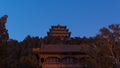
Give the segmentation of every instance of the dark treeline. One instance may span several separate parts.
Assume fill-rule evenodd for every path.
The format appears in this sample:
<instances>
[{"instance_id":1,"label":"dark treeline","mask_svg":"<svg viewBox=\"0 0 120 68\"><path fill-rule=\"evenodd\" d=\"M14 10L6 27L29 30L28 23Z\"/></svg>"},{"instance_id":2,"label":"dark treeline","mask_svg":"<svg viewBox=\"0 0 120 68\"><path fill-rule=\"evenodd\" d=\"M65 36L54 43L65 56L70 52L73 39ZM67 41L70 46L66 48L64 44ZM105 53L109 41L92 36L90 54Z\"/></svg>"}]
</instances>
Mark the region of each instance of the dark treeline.
<instances>
[{"instance_id":1,"label":"dark treeline","mask_svg":"<svg viewBox=\"0 0 120 68\"><path fill-rule=\"evenodd\" d=\"M83 68L119 68L120 66L120 24L112 24L107 27L105 27L101 28L99 33L96 36L87 38L88 37L82 37L84 38L78 37L77 37L62 39L62 40L58 38L53 37L49 37L47 36L43 38L37 37L39 36L33 37L29 35L23 40L24 41L18 42L18 41L13 39L9 39L7 31L5 27L5 23L6 21L3 22L2 20L6 20L1 18L0 21L0 25L3 25L1 26L0 27L0 68L37 68L38 63L36 62L38 61L35 54L32 52L32 48L40 48L41 46L41 44L58 44L75 45L79 45L81 46L81 50L80 51L85 53L89 56L86 58L86 56L83 60L85 61L81 64L86 65L88 65L85 67L84 65ZM4 24L1 24L2 23Z\"/></svg>"}]
</instances>

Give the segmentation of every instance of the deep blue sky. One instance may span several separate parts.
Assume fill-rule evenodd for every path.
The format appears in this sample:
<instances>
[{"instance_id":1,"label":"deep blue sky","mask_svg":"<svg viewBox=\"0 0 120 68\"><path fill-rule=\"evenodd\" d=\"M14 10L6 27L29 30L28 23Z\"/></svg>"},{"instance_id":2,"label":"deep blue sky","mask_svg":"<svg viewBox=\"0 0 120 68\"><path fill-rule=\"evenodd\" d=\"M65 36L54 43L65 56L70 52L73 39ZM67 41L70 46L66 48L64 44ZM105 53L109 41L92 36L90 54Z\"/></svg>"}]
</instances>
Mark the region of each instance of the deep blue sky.
<instances>
[{"instance_id":1,"label":"deep blue sky","mask_svg":"<svg viewBox=\"0 0 120 68\"><path fill-rule=\"evenodd\" d=\"M0 0L0 17L6 14L9 16L8 19L6 26L7 30L8 28L10 38L16 39L19 40L23 40L27 35L44 37L51 26L51 25L55 25L59 24L68 26L68 27L72 33L72 37L77 36L84 37L82 36L87 36L87 37L91 36L95 36L98 32L98 30L104 26L106 27L107 26L110 24L115 23L120 24L120 0Z\"/></svg>"}]
</instances>

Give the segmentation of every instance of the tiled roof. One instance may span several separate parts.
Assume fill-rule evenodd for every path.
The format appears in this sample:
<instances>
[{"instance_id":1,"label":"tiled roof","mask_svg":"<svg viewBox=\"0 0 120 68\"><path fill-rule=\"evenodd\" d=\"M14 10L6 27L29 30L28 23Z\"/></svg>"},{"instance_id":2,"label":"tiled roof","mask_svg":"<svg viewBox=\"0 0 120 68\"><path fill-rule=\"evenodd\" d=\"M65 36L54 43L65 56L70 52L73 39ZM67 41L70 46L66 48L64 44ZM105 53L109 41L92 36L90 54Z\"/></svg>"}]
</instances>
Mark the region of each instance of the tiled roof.
<instances>
[{"instance_id":1,"label":"tiled roof","mask_svg":"<svg viewBox=\"0 0 120 68\"><path fill-rule=\"evenodd\" d=\"M41 52L79 52L81 48L80 45L69 45L61 44L57 44L55 45L42 45L41 48Z\"/></svg>"}]
</instances>

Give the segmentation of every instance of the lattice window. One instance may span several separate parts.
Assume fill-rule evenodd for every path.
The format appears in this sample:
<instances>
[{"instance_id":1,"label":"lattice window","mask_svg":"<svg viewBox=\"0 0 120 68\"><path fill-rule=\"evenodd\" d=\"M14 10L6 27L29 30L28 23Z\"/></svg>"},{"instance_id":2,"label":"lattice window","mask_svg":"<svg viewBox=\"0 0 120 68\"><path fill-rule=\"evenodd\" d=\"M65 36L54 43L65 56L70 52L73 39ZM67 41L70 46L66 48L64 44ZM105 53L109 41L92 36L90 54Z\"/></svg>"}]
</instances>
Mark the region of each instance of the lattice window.
<instances>
[{"instance_id":1,"label":"lattice window","mask_svg":"<svg viewBox=\"0 0 120 68\"><path fill-rule=\"evenodd\" d=\"M65 64L76 64L77 63L77 59L73 57L66 57L62 59L62 63Z\"/></svg>"},{"instance_id":2,"label":"lattice window","mask_svg":"<svg viewBox=\"0 0 120 68\"><path fill-rule=\"evenodd\" d=\"M51 64L59 64L60 63L60 59L56 57L50 57L46 58L46 63Z\"/></svg>"}]
</instances>

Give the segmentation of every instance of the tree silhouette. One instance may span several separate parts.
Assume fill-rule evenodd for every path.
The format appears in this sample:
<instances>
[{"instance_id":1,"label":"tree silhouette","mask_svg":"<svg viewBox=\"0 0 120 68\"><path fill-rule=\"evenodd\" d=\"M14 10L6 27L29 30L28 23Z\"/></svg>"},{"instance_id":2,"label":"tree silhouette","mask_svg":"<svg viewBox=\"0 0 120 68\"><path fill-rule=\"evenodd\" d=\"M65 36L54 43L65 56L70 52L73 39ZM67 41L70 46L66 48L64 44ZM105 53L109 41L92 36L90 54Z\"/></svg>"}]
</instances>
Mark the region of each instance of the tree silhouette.
<instances>
[{"instance_id":1,"label":"tree silhouette","mask_svg":"<svg viewBox=\"0 0 120 68\"><path fill-rule=\"evenodd\" d=\"M115 66L116 68L120 67L120 62L119 61L120 57L119 59L120 53L120 24L111 24L111 26L110 24L108 28L104 27L101 29L100 30L99 39L97 39L102 43L98 43L104 45L105 48L106 46L106 50L104 51L109 51L110 55L113 59L113 62L112 62ZM100 37L102 40L100 41ZM103 49L104 49L104 48L103 47Z\"/></svg>"},{"instance_id":2,"label":"tree silhouette","mask_svg":"<svg viewBox=\"0 0 120 68\"><path fill-rule=\"evenodd\" d=\"M8 54L7 49L7 41L9 37L7 31L6 27L5 26L5 25L7 21L7 17L9 16L5 15L4 16L0 18L0 58L1 62L0 60L0 65L1 67L5 67L8 66L4 64L7 64L7 58Z\"/></svg>"},{"instance_id":3,"label":"tree silhouette","mask_svg":"<svg viewBox=\"0 0 120 68\"><path fill-rule=\"evenodd\" d=\"M5 15L4 16L0 18L0 41L1 43L6 42L9 38L7 30L5 26L5 25L7 21L7 17L9 16Z\"/></svg>"}]
</instances>

